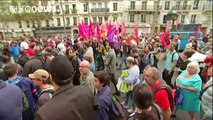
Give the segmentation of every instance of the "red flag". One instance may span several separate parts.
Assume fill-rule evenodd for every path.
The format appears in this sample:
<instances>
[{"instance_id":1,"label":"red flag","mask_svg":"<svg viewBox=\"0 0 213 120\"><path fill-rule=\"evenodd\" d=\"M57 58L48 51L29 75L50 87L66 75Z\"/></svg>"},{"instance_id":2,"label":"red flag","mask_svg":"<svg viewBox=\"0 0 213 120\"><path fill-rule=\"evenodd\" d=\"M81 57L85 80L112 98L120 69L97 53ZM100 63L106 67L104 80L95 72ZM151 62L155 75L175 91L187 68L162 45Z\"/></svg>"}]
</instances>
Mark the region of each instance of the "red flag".
<instances>
[{"instance_id":1,"label":"red flag","mask_svg":"<svg viewBox=\"0 0 213 120\"><path fill-rule=\"evenodd\" d=\"M138 44L138 25L139 24L135 23L134 28L135 38L135 40Z\"/></svg>"},{"instance_id":2,"label":"red flag","mask_svg":"<svg viewBox=\"0 0 213 120\"><path fill-rule=\"evenodd\" d=\"M163 48L166 48L170 43L171 36L170 35L170 31L166 31L168 32L165 32L159 35L159 37L162 43Z\"/></svg>"},{"instance_id":3,"label":"red flag","mask_svg":"<svg viewBox=\"0 0 213 120\"><path fill-rule=\"evenodd\" d=\"M123 21L121 28L121 37L122 41L124 38L125 32L126 34L126 28L124 23Z\"/></svg>"}]
</instances>

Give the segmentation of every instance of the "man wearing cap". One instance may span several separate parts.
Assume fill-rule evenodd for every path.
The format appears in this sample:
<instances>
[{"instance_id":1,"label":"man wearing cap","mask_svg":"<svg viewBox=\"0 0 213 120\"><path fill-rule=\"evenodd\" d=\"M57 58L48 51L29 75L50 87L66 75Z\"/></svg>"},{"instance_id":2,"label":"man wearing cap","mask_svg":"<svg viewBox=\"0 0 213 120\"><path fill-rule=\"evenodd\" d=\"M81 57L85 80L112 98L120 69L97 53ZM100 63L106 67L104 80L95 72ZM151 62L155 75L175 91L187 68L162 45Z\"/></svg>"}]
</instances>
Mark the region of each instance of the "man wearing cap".
<instances>
[{"instance_id":1,"label":"man wearing cap","mask_svg":"<svg viewBox=\"0 0 213 120\"><path fill-rule=\"evenodd\" d=\"M44 67L42 61L36 58L35 59L35 54L36 54L35 50L31 49L29 49L26 51L26 55L29 60L24 66L23 75L25 77L26 77L30 74L34 72L38 69L42 69Z\"/></svg>"},{"instance_id":2,"label":"man wearing cap","mask_svg":"<svg viewBox=\"0 0 213 120\"><path fill-rule=\"evenodd\" d=\"M51 86L50 84L49 86L50 81L49 80L49 74L46 70L40 69L36 70L33 74L29 74L29 78L31 78L36 86L38 86L41 90L40 94L38 96L38 106L40 107L50 100L52 97L53 92L54 92L52 87Z\"/></svg>"},{"instance_id":3,"label":"man wearing cap","mask_svg":"<svg viewBox=\"0 0 213 120\"><path fill-rule=\"evenodd\" d=\"M74 86L72 83L74 72L71 62L65 57L63 56L56 56L52 61L48 69L48 70L50 74L50 82L51 82L53 86L55 91L51 100L45 104L41 107L39 109L36 114L35 120L71 120L69 119L76 120L93 120L94 118L94 108L96 108L100 105L97 102L97 101L88 87L80 86Z\"/></svg>"}]
</instances>

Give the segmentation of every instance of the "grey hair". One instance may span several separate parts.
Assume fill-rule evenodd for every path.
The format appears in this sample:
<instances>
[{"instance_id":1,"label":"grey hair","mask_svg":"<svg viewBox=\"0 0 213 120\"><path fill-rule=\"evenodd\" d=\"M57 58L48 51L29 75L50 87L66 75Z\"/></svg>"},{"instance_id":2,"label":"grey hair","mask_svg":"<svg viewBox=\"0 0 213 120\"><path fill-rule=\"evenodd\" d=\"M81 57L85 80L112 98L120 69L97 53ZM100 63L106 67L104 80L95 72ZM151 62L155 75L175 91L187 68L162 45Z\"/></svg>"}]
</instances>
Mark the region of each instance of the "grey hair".
<instances>
[{"instance_id":1,"label":"grey hair","mask_svg":"<svg viewBox=\"0 0 213 120\"><path fill-rule=\"evenodd\" d=\"M152 77L156 79L159 79L160 77L160 71L155 67L148 67L147 70L150 70L152 74Z\"/></svg>"},{"instance_id":2,"label":"grey hair","mask_svg":"<svg viewBox=\"0 0 213 120\"><path fill-rule=\"evenodd\" d=\"M190 67L194 67L196 69L196 73L199 73L200 72L200 68L198 62L194 61L192 62L190 62L187 66L187 70L189 66Z\"/></svg>"}]
</instances>

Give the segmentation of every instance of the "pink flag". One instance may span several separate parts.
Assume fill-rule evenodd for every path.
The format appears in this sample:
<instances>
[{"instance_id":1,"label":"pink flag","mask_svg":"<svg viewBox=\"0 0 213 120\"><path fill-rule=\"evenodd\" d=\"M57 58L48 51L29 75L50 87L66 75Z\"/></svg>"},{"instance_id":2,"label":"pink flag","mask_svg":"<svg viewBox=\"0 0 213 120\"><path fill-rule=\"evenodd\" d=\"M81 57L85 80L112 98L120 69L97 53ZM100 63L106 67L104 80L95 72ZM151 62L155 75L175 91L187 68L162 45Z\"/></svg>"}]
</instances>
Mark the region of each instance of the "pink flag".
<instances>
[{"instance_id":1,"label":"pink flag","mask_svg":"<svg viewBox=\"0 0 213 120\"><path fill-rule=\"evenodd\" d=\"M94 24L90 19L89 32L89 38L94 37L95 34L94 29Z\"/></svg>"},{"instance_id":2,"label":"pink flag","mask_svg":"<svg viewBox=\"0 0 213 120\"><path fill-rule=\"evenodd\" d=\"M110 41L112 41L115 34L116 35L117 34L116 29L115 27L111 32L109 32L108 36L107 34L107 39Z\"/></svg>"},{"instance_id":3,"label":"pink flag","mask_svg":"<svg viewBox=\"0 0 213 120\"><path fill-rule=\"evenodd\" d=\"M98 21L97 23L97 34L98 42L102 41L101 40L101 32Z\"/></svg>"},{"instance_id":4,"label":"pink flag","mask_svg":"<svg viewBox=\"0 0 213 120\"><path fill-rule=\"evenodd\" d=\"M197 36L200 32L200 25L197 25L195 33Z\"/></svg>"},{"instance_id":5,"label":"pink flag","mask_svg":"<svg viewBox=\"0 0 213 120\"><path fill-rule=\"evenodd\" d=\"M177 30L179 27L179 22L177 18L176 23L176 25L175 26Z\"/></svg>"},{"instance_id":6,"label":"pink flag","mask_svg":"<svg viewBox=\"0 0 213 120\"><path fill-rule=\"evenodd\" d=\"M118 32L119 30L119 24L118 20L115 20L114 25L116 28Z\"/></svg>"},{"instance_id":7,"label":"pink flag","mask_svg":"<svg viewBox=\"0 0 213 120\"><path fill-rule=\"evenodd\" d=\"M106 25L108 32L108 33L112 31L110 30L113 30L113 24L112 26L111 21L107 24Z\"/></svg>"},{"instance_id":8,"label":"pink flag","mask_svg":"<svg viewBox=\"0 0 213 120\"><path fill-rule=\"evenodd\" d=\"M84 39L86 39L86 35L84 34L84 30L82 25L79 23L78 27L79 35Z\"/></svg>"},{"instance_id":9,"label":"pink flag","mask_svg":"<svg viewBox=\"0 0 213 120\"><path fill-rule=\"evenodd\" d=\"M124 23L123 21L121 28L121 37L122 41L124 38L125 32L126 34L126 28Z\"/></svg>"},{"instance_id":10,"label":"pink flag","mask_svg":"<svg viewBox=\"0 0 213 120\"><path fill-rule=\"evenodd\" d=\"M135 38L135 40L138 44L138 25L139 24L135 23L134 28Z\"/></svg>"},{"instance_id":11,"label":"pink flag","mask_svg":"<svg viewBox=\"0 0 213 120\"><path fill-rule=\"evenodd\" d=\"M107 36L107 39L112 42L113 42L116 49L118 49L118 45L119 47L118 43L118 39L116 33L117 35L117 31L115 27L114 28Z\"/></svg>"}]
</instances>

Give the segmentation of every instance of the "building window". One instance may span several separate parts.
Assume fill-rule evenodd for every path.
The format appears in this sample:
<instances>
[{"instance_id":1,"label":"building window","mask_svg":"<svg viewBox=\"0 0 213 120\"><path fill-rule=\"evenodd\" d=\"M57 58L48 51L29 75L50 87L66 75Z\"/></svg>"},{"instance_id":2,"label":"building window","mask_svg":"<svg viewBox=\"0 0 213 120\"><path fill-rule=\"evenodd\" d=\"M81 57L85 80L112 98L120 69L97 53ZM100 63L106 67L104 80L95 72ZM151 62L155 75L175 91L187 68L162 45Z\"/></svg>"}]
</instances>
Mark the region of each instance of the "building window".
<instances>
[{"instance_id":1,"label":"building window","mask_svg":"<svg viewBox=\"0 0 213 120\"><path fill-rule=\"evenodd\" d=\"M47 27L51 26L49 24L49 20L46 20L46 27Z\"/></svg>"},{"instance_id":2,"label":"building window","mask_svg":"<svg viewBox=\"0 0 213 120\"><path fill-rule=\"evenodd\" d=\"M166 20L167 16L168 15L164 15L163 18L163 23L166 24L167 22L167 18Z\"/></svg>"},{"instance_id":3,"label":"building window","mask_svg":"<svg viewBox=\"0 0 213 120\"><path fill-rule=\"evenodd\" d=\"M87 12L87 8L88 8L87 4L83 4L84 12Z\"/></svg>"},{"instance_id":4,"label":"building window","mask_svg":"<svg viewBox=\"0 0 213 120\"><path fill-rule=\"evenodd\" d=\"M199 5L199 0L196 0L194 1L193 10L197 10Z\"/></svg>"},{"instance_id":5,"label":"building window","mask_svg":"<svg viewBox=\"0 0 213 120\"><path fill-rule=\"evenodd\" d=\"M87 26L88 24L88 18L84 18L84 21Z\"/></svg>"},{"instance_id":6,"label":"building window","mask_svg":"<svg viewBox=\"0 0 213 120\"><path fill-rule=\"evenodd\" d=\"M117 3L113 3L113 11L117 11Z\"/></svg>"},{"instance_id":7,"label":"building window","mask_svg":"<svg viewBox=\"0 0 213 120\"><path fill-rule=\"evenodd\" d=\"M72 4L72 9L76 9L76 4Z\"/></svg>"},{"instance_id":8,"label":"building window","mask_svg":"<svg viewBox=\"0 0 213 120\"><path fill-rule=\"evenodd\" d=\"M30 24L28 20L27 22L26 20L27 28L30 28Z\"/></svg>"},{"instance_id":9,"label":"building window","mask_svg":"<svg viewBox=\"0 0 213 120\"><path fill-rule=\"evenodd\" d=\"M65 14L69 14L69 5L65 5Z\"/></svg>"},{"instance_id":10,"label":"building window","mask_svg":"<svg viewBox=\"0 0 213 120\"><path fill-rule=\"evenodd\" d=\"M185 15L182 15L181 18L181 23L184 24L185 22Z\"/></svg>"},{"instance_id":11,"label":"building window","mask_svg":"<svg viewBox=\"0 0 213 120\"><path fill-rule=\"evenodd\" d=\"M60 18L57 18L57 26L61 26L61 23Z\"/></svg>"},{"instance_id":12,"label":"building window","mask_svg":"<svg viewBox=\"0 0 213 120\"><path fill-rule=\"evenodd\" d=\"M75 17L73 17L73 25L77 25L77 18Z\"/></svg>"},{"instance_id":13,"label":"building window","mask_svg":"<svg viewBox=\"0 0 213 120\"><path fill-rule=\"evenodd\" d=\"M106 9L107 7L108 9L108 4L106 3L104 3Z\"/></svg>"},{"instance_id":14,"label":"building window","mask_svg":"<svg viewBox=\"0 0 213 120\"><path fill-rule=\"evenodd\" d=\"M97 23L97 18L95 17L93 17L93 23Z\"/></svg>"},{"instance_id":15,"label":"building window","mask_svg":"<svg viewBox=\"0 0 213 120\"><path fill-rule=\"evenodd\" d=\"M102 25L102 17L97 18L99 19L99 24Z\"/></svg>"},{"instance_id":16,"label":"building window","mask_svg":"<svg viewBox=\"0 0 213 120\"><path fill-rule=\"evenodd\" d=\"M130 9L135 9L135 1L131 1L130 4Z\"/></svg>"},{"instance_id":17,"label":"building window","mask_svg":"<svg viewBox=\"0 0 213 120\"><path fill-rule=\"evenodd\" d=\"M186 10L187 8L187 1L185 0L183 2L183 10Z\"/></svg>"},{"instance_id":18,"label":"building window","mask_svg":"<svg viewBox=\"0 0 213 120\"><path fill-rule=\"evenodd\" d=\"M96 8L96 3L94 3L92 4L93 8Z\"/></svg>"},{"instance_id":19,"label":"building window","mask_svg":"<svg viewBox=\"0 0 213 120\"><path fill-rule=\"evenodd\" d=\"M192 15L191 18L191 24L196 24L196 15Z\"/></svg>"},{"instance_id":20,"label":"building window","mask_svg":"<svg viewBox=\"0 0 213 120\"><path fill-rule=\"evenodd\" d=\"M113 21L116 21L117 19L117 17L113 17Z\"/></svg>"},{"instance_id":21,"label":"building window","mask_svg":"<svg viewBox=\"0 0 213 120\"><path fill-rule=\"evenodd\" d=\"M32 21L32 26L34 29L35 25L35 21Z\"/></svg>"},{"instance_id":22,"label":"building window","mask_svg":"<svg viewBox=\"0 0 213 120\"><path fill-rule=\"evenodd\" d=\"M180 2L182 1L176 1L176 10L180 10Z\"/></svg>"},{"instance_id":23,"label":"building window","mask_svg":"<svg viewBox=\"0 0 213 120\"><path fill-rule=\"evenodd\" d=\"M142 15L141 16L141 21L142 23L146 23L146 15L144 14Z\"/></svg>"},{"instance_id":24,"label":"building window","mask_svg":"<svg viewBox=\"0 0 213 120\"><path fill-rule=\"evenodd\" d=\"M102 3L98 3L98 8L102 8Z\"/></svg>"},{"instance_id":25,"label":"building window","mask_svg":"<svg viewBox=\"0 0 213 120\"><path fill-rule=\"evenodd\" d=\"M142 10L146 10L147 6L147 2L145 1L143 1L142 4Z\"/></svg>"},{"instance_id":26,"label":"building window","mask_svg":"<svg viewBox=\"0 0 213 120\"><path fill-rule=\"evenodd\" d=\"M68 17L66 17L66 20L67 26L70 25L70 18Z\"/></svg>"},{"instance_id":27,"label":"building window","mask_svg":"<svg viewBox=\"0 0 213 120\"><path fill-rule=\"evenodd\" d=\"M134 22L134 15L132 13L130 16L130 22Z\"/></svg>"},{"instance_id":28,"label":"building window","mask_svg":"<svg viewBox=\"0 0 213 120\"><path fill-rule=\"evenodd\" d=\"M166 1L165 4L165 10L169 10L170 8L170 1Z\"/></svg>"},{"instance_id":29,"label":"building window","mask_svg":"<svg viewBox=\"0 0 213 120\"><path fill-rule=\"evenodd\" d=\"M56 5L56 14L60 14L60 9L59 5Z\"/></svg>"},{"instance_id":30,"label":"building window","mask_svg":"<svg viewBox=\"0 0 213 120\"><path fill-rule=\"evenodd\" d=\"M22 24L21 21L18 21L18 24L19 28L22 28Z\"/></svg>"}]
</instances>

